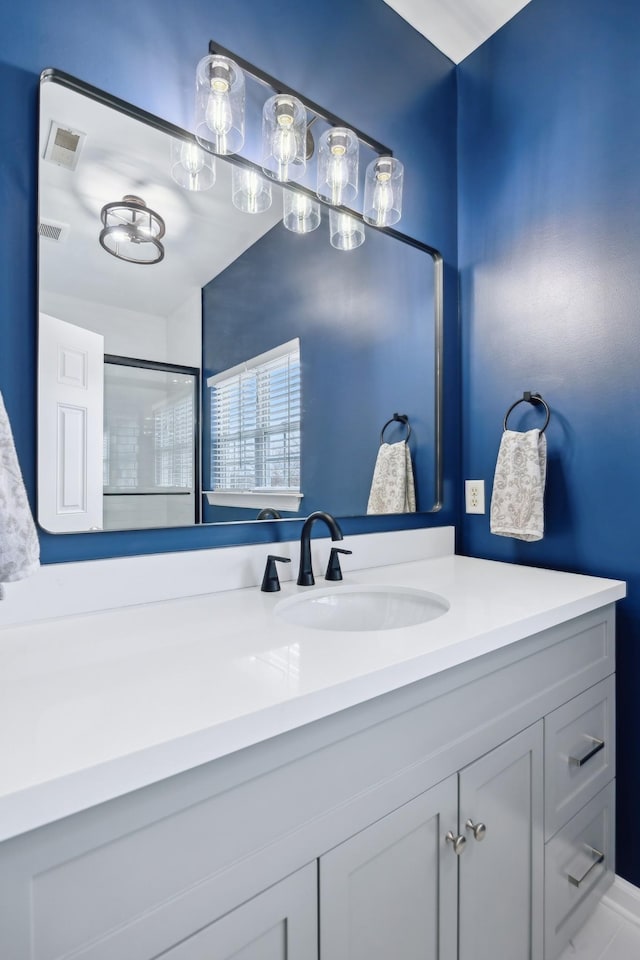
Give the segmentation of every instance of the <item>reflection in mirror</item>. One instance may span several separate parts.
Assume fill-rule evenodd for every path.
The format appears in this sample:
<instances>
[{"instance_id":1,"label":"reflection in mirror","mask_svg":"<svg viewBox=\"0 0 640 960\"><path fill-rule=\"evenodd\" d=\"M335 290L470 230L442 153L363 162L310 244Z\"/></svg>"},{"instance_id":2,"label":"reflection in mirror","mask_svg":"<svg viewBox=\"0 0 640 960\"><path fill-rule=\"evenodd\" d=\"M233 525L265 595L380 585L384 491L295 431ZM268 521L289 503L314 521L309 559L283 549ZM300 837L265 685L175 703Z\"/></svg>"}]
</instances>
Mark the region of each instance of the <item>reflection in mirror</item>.
<instances>
[{"instance_id":1,"label":"reflection in mirror","mask_svg":"<svg viewBox=\"0 0 640 960\"><path fill-rule=\"evenodd\" d=\"M198 464L198 425L199 371L195 368L116 357L106 353L104 361L103 466L103 520L105 529L123 529L132 527L190 525L198 520L199 498L196 483Z\"/></svg>"},{"instance_id":2,"label":"reflection in mirror","mask_svg":"<svg viewBox=\"0 0 640 960\"><path fill-rule=\"evenodd\" d=\"M216 156L215 176L184 133L62 75L48 73L41 84L39 186L39 299L38 512L40 524L53 532L136 528L304 516L319 508L338 516L365 515L383 426L397 409L409 417L412 428L410 447L418 511L437 509L440 493L440 258L434 251L397 234L356 223L367 241L352 250L336 249L330 245L328 207L270 182L272 203L264 212L247 214L231 203L233 170L253 171ZM108 252L99 241L109 204L120 218L108 238ZM170 173L177 161L186 168L180 186ZM406 431L384 433L389 444L404 439Z\"/></svg>"}]
</instances>

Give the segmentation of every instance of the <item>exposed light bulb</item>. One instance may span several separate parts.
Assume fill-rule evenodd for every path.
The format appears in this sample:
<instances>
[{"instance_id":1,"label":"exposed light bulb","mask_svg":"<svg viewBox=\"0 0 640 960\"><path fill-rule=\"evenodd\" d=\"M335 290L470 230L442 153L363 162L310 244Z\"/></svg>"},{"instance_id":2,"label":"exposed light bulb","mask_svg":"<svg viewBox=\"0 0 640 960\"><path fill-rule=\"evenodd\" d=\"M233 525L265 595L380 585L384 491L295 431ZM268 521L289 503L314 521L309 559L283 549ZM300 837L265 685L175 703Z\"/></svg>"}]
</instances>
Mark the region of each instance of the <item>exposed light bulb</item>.
<instances>
[{"instance_id":1,"label":"exposed light bulb","mask_svg":"<svg viewBox=\"0 0 640 960\"><path fill-rule=\"evenodd\" d=\"M364 243L365 237L363 224L357 219L341 210L330 209L330 242L333 247L340 250L351 250L355 249Z\"/></svg>"},{"instance_id":2,"label":"exposed light bulb","mask_svg":"<svg viewBox=\"0 0 640 960\"><path fill-rule=\"evenodd\" d=\"M285 228L295 233L303 234L311 232L319 226L322 218L319 204L305 195L297 192L285 191L283 197L283 224Z\"/></svg>"},{"instance_id":3,"label":"exposed light bulb","mask_svg":"<svg viewBox=\"0 0 640 960\"><path fill-rule=\"evenodd\" d=\"M279 120L277 132L274 135L272 147L273 156L280 165L287 165L291 163L295 160L297 153L297 143L295 134L291 126L291 121L288 125Z\"/></svg>"},{"instance_id":4,"label":"exposed light bulb","mask_svg":"<svg viewBox=\"0 0 640 960\"><path fill-rule=\"evenodd\" d=\"M191 142L184 142L181 148L180 159L182 165L189 174L194 177L201 171L204 165L204 157L200 148L195 144Z\"/></svg>"},{"instance_id":5,"label":"exposed light bulb","mask_svg":"<svg viewBox=\"0 0 640 960\"><path fill-rule=\"evenodd\" d=\"M343 192L345 187L349 181L349 173L348 164L345 156L346 151L343 145L337 144L331 147L331 155L328 166L327 173L327 181L331 191L331 204L338 206L342 204Z\"/></svg>"},{"instance_id":6,"label":"exposed light bulb","mask_svg":"<svg viewBox=\"0 0 640 960\"><path fill-rule=\"evenodd\" d=\"M366 222L376 227L389 227L396 223L401 217L403 182L404 169L402 163L395 158L389 156L377 158L368 165L365 177L365 192L363 208L363 217Z\"/></svg>"},{"instance_id":7,"label":"exposed light bulb","mask_svg":"<svg viewBox=\"0 0 640 960\"><path fill-rule=\"evenodd\" d=\"M346 238L352 236L355 232L356 222L348 214L340 213L338 217L338 229L341 235Z\"/></svg>"},{"instance_id":8,"label":"exposed light bulb","mask_svg":"<svg viewBox=\"0 0 640 960\"><path fill-rule=\"evenodd\" d=\"M245 174L245 185L246 191L251 201L254 201L259 194L261 189L261 179L255 171L247 171Z\"/></svg>"},{"instance_id":9,"label":"exposed light bulb","mask_svg":"<svg viewBox=\"0 0 640 960\"><path fill-rule=\"evenodd\" d=\"M245 96L245 84L243 71L228 57L217 55L209 55L199 62L196 73L196 113L195 136L199 144L209 153L227 155L239 152L244 142Z\"/></svg>"},{"instance_id":10,"label":"exposed light bulb","mask_svg":"<svg viewBox=\"0 0 640 960\"><path fill-rule=\"evenodd\" d=\"M379 172L376 177L376 181L373 196L373 205L376 216L376 225L381 226L386 224L389 213L393 208L394 195L390 181L392 176L387 172Z\"/></svg>"},{"instance_id":11,"label":"exposed light bulb","mask_svg":"<svg viewBox=\"0 0 640 960\"><path fill-rule=\"evenodd\" d=\"M271 206L272 196L270 183L254 170L249 168L234 167L232 173L232 201L235 207L246 213L262 213Z\"/></svg>"},{"instance_id":12,"label":"exposed light bulb","mask_svg":"<svg viewBox=\"0 0 640 960\"><path fill-rule=\"evenodd\" d=\"M228 83L220 78L212 81L212 91L208 99L206 111L206 122L209 128L220 137L226 136L232 128L233 120L232 111L228 94Z\"/></svg>"},{"instance_id":13,"label":"exposed light bulb","mask_svg":"<svg viewBox=\"0 0 640 960\"><path fill-rule=\"evenodd\" d=\"M312 201L306 196L302 194L296 194L293 201L293 205L295 212L298 217L303 219L309 216L312 211Z\"/></svg>"}]
</instances>

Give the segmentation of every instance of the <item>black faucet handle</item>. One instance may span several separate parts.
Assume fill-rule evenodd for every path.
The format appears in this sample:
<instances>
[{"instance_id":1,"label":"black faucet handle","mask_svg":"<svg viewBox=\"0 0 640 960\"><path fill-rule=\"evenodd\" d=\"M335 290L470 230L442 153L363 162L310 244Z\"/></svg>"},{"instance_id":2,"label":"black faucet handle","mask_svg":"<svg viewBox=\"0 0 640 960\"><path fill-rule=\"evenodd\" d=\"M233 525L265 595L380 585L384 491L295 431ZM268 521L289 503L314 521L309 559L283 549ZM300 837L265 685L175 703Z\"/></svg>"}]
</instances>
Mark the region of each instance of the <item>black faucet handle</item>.
<instances>
[{"instance_id":1,"label":"black faucet handle","mask_svg":"<svg viewBox=\"0 0 640 960\"><path fill-rule=\"evenodd\" d=\"M287 557L283 557L272 555L268 555L264 574L261 587L261 592L277 592L281 589L276 566L276 562L290 563L291 559Z\"/></svg>"},{"instance_id":2,"label":"black faucet handle","mask_svg":"<svg viewBox=\"0 0 640 960\"><path fill-rule=\"evenodd\" d=\"M325 579L331 581L339 581L343 579L339 559L339 554L349 555L352 554L352 550L332 547L330 552L330 556L325 576Z\"/></svg>"}]
</instances>

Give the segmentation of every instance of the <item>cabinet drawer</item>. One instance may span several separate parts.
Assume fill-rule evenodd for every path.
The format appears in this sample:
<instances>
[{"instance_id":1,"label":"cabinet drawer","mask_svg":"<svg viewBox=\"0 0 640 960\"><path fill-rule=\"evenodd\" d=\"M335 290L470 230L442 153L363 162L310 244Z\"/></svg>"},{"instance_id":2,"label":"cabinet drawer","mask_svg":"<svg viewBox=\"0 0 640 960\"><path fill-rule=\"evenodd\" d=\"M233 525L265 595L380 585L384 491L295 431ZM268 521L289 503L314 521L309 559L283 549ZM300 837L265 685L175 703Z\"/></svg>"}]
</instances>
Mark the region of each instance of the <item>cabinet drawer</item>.
<instances>
[{"instance_id":1,"label":"cabinet drawer","mask_svg":"<svg viewBox=\"0 0 640 960\"><path fill-rule=\"evenodd\" d=\"M545 960L554 960L586 920L597 901L614 879L615 803L615 780L611 782L595 797L561 830L545 845Z\"/></svg>"},{"instance_id":2,"label":"cabinet drawer","mask_svg":"<svg viewBox=\"0 0 640 960\"><path fill-rule=\"evenodd\" d=\"M614 724L615 690L614 677L611 676L568 702L545 717L545 839L549 839L612 779L615 771L615 745Z\"/></svg>"}]
</instances>

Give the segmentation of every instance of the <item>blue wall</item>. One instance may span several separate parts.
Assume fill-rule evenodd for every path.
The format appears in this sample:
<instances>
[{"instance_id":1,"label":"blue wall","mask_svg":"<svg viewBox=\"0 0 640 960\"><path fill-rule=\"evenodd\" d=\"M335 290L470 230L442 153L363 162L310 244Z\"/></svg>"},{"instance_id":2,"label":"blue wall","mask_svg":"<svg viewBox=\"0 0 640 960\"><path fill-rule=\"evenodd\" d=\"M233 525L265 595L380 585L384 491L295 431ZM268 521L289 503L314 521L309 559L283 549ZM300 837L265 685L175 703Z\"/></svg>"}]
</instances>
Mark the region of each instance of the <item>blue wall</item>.
<instances>
[{"instance_id":1,"label":"blue wall","mask_svg":"<svg viewBox=\"0 0 640 960\"><path fill-rule=\"evenodd\" d=\"M636 824L640 789L640 702L636 693L640 674L640 510L637 493L640 464L640 269L640 68L639 64L640 6L636 0L535 0L459 67L459 248L463 357L463 476L486 479L490 491L504 412L524 390L540 390L551 406L545 539L528 545L490 535L488 516L465 516L462 543L467 554L627 579L630 597L619 605L618 632L619 824L618 873L640 885L640 827ZM512 427L540 422L531 414L508 421Z\"/></svg>"},{"instance_id":2,"label":"blue wall","mask_svg":"<svg viewBox=\"0 0 640 960\"><path fill-rule=\"evenodd\" d=\"M434 268L430 254L367 227L365 243L353 251L338 251L330 246L326 212L320 227L306 236L296 235L278 224L203 289L204 483L207 490L211 450L210 395L206 378L300 336L302 400L301 515L323 508L346 517L365 514L382 427L396 411L407 414L413 429L410 445L414 467L418 508L430 509L436 498L434 412L435 381L434 330ZM247 510L205 506L205 518L247 519ZM405 437L407 431L389 427L384 439L392 442Z\"/></svg>"},{"instance_id":3,"label":"blue wall","mask_svg":"<svg viewBox=\"0 0 640 960\"><path fill-rule=\"evenodd\" d=\"M456 316L456 270L455 75L453 64L399 18L382 0L322 0L308 7L291 0L266 5L258 0L186 0L179 4L169 0L112 0L107 4L91 4L83 0L63 0L55 5L26 0L18 4L4 4L0 16L0 86L2 90L0 191L5 229L0 232L0 386L13 426L18 452L31 500L35 500L35 413L37 102L39 74L45 67L55 67L187 128L192 124L195 67L212 38L391 147L406 164L406 212L401 225L406 233L443 251L447 266L445 297L448 331L445 371L448 387L445 510L434 518L348 521L346 533L427 523L450 523L456 520L458 474L458 346ZM49 561L197 548L232 542L270 539L270 523L250 526L67 536L41 535L43 560ZM389 83L389 62L399 63Z\"/></svg>"}]
</instances>

